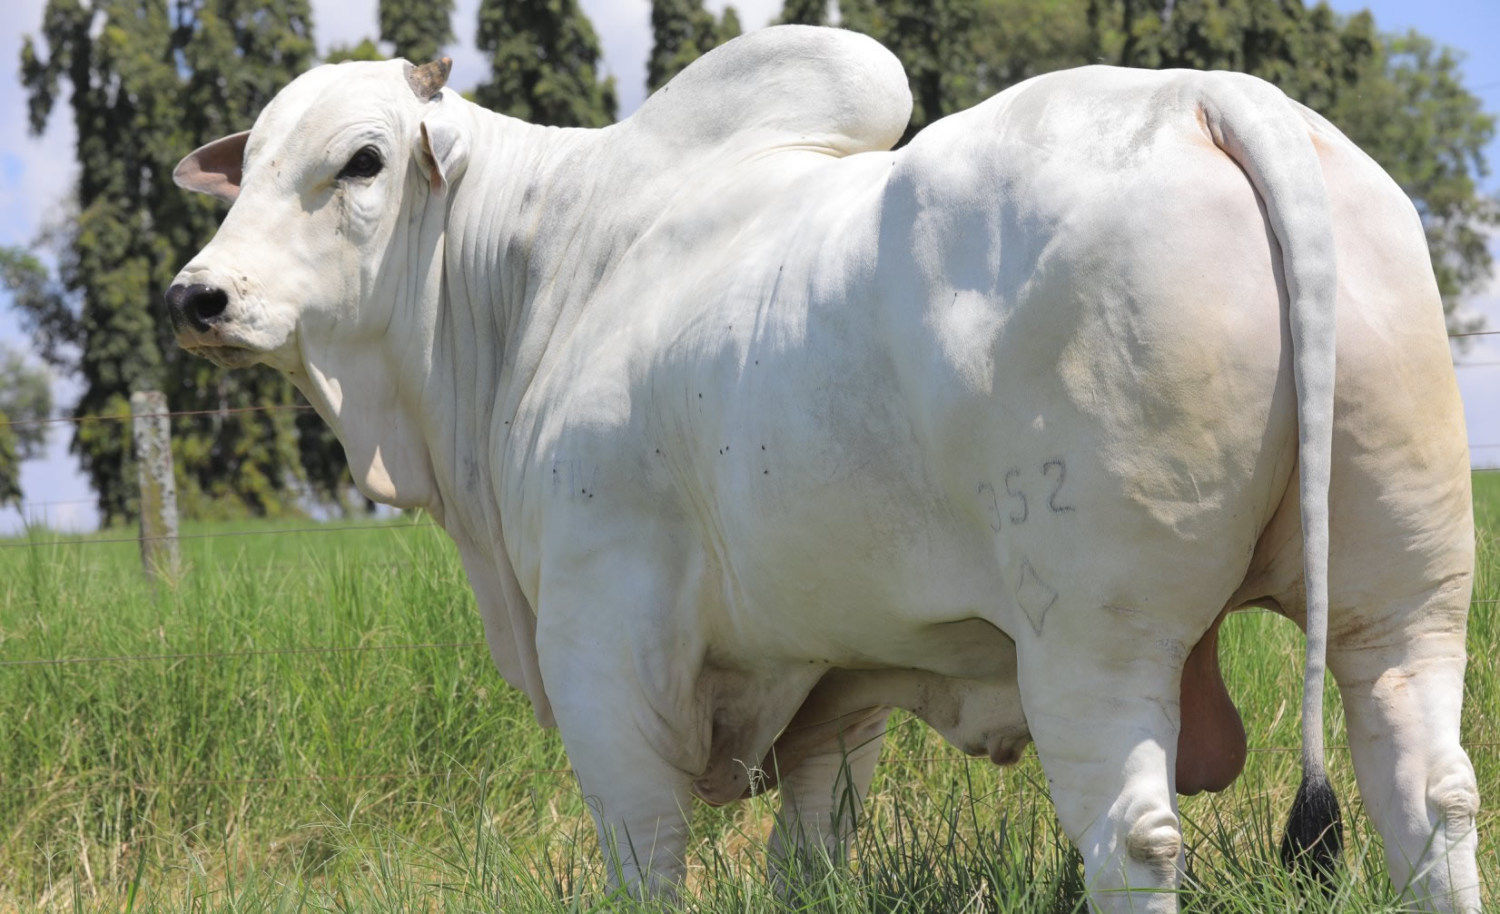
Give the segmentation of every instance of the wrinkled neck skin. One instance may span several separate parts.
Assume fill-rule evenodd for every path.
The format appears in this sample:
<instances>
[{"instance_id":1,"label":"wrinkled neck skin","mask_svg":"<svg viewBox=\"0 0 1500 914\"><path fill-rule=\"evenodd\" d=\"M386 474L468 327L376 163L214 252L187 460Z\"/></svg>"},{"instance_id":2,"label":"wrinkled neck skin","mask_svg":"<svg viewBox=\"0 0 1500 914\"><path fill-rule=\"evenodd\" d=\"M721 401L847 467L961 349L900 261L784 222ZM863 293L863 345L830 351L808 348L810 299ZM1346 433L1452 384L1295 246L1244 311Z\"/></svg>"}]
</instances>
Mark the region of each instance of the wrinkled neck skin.
<instances>
[{"instance_id":1,"label":"wrinkled neck skin","mask_svg":"<svg viewBox=\"0 0 1500 914\"><path fill-rule=\"evenodd\" d=\"M562 305L545 294L561 258L587 258L586 252L535 249L542 228L584 205L578 186L556 186L596 152L603 131L542 128L489 112L455 97L444 103L461 105L471 125L473 155L465 170L442 197L428 189L426 177L414 166L407 183L409 217L395 229L377 275L360 278L366 288L349 292L367 307L390 314L389 324L360 337L302 332L302 368L292 378L337 431L360 491L379 503L427 510L452 533L480 539L495 532L490 459L562 315Z\"/></svg>"},{"instance_id":2,"label":"wrinkled neck skin","mask_svg":"<svg viewBox=\"0 0 1500 914\"><path fill-rule=\"evenodd\" d=\"M531 611L516 584L502 530L499 470L516 411L551 339L586 298L593 284L578 282L581 274L599 278L608 250L583 250L585 233L549 231L548 225L580 224L592 202L585 177L595 172L611 130L577 130L539 127L493 113L455 97L444 100L470 121L471 155L467 166L442 196L430 191L427 177L413 164L401 210L410 214L395 230L377 275L361 278L368 288L350 291L350 296L390 314L389 326L368 329L366 338L340 338L335 334L302 331L302 368L291 377L340 437L357 485L366 496L383 504L427 510L457 542L485 619L492 652L505 678L529 693L544 724L551 719L535 668ZM497 639L496 614L515 631ZM568 301L552 293L558 284L571 289Z\"/></svg>"}]
</instances>

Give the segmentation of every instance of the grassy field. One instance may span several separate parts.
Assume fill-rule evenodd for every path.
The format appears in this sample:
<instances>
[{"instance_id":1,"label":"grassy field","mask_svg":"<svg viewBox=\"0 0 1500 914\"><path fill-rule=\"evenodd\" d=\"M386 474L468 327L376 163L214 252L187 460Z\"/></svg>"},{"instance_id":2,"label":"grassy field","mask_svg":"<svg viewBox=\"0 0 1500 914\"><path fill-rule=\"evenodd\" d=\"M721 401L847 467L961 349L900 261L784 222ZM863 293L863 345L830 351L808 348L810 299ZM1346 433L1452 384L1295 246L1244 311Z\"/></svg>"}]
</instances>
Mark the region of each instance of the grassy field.
<instances>
[{"instance_id":1,"label":"grassy field","mask_svg":"<svg viewBox=\"0 0 1500 914\"><path fill-rule=\"evenodd\" d=\"M536 727L528 704L494 672L456 555L438 529L404 521L371 528L356 523L300 533L306 522L184 529L186 570L178 587L154 590L141 579L134 542L57 545L42 531L27 546L0 540L0 911L578 911L635 905L605 896L590 821L556 734ZM810 875L790 903L778 901L765 885L761 852L775 797L695 813L690 882L679 908L707 912L791 910L832 912L1073 911L1082 908L1080 860L1058 833L1034 751L1012 769L964 759L915 721L897 717L851 868ZM1226 622L1221 654L1253 748L1244 776L1226 793L1183 801L1191 876L1183 897L1186 911L1397 911L1379 850L1354 790L1336 693L1330 693L1331 767L1351 830L1337 893L1308 899L1276 864L1279 829L1296 787L1301 640L1293 626L1268 613L1243 613ZM1483 795L1481 863L1487 901L1500 900L1500 761L1500 633L1493 603L1480 602L1471 616L1465 734ZM1500 600L1500 473L1475 479L1481 554L1476 600Z\"/></svg>"}]
</instances>

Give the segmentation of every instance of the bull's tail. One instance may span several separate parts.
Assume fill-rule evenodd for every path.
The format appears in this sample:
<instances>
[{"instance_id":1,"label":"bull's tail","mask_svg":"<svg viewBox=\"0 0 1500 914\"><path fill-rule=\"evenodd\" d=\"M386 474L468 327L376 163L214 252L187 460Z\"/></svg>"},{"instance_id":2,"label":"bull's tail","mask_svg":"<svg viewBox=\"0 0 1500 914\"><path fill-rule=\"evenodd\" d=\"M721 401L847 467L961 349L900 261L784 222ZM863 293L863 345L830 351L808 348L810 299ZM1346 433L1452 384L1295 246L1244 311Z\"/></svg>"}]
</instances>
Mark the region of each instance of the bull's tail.
<instances>
[{"instance_id":1,"label":"bull's tail","mask_svg":"<svg viewBox=\"0 0 1500 914\"><path fill-rule=\"evenodd\" d=\"M1209 75L1199 102L1214 142L1240 165L1260 196L1279 247L1289 299L1289 317L1297 408L1304 573L1306 592L1306 645L1302 724L1302 777L1280 850L1284 865L1329 879L1342 848L1342 824L1337 800L1326 776L1323 730L1323 700L1328 622L1329 501L1334 400L1336 267L1331 211L1319 161L1303 119L1282 92L1257 79L1236 74Z\"/></svg>"}]
</instances>

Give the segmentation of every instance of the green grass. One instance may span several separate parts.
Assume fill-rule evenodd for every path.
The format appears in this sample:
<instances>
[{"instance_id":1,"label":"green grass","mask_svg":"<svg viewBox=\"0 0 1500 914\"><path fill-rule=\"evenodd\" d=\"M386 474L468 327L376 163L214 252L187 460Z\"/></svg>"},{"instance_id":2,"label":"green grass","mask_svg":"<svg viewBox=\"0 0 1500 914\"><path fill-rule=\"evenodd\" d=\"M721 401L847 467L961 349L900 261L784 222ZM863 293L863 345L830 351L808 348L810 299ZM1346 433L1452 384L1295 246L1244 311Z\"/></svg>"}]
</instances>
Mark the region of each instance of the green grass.
<instances>
[{"instance_id":1,"label":"green grass","mask_svg":"<svg viewBox=\"0 0 1500 914\"><path fill-rule=\"evenodd\" d=\"M141 576L134 542L0 548L0 910L268 911L562 911L636 907L605 895L590 821L556 734L536 727L528 703L494 672L457 555L438 530L401 521L376 530L337 525L309 534L290 522L187 527L185 534L237 532L255 535L184 539L185 572L176 587L149 585ZM896 717L851 868L807 873L791 903L778 901L765 883L761 850L775 797L695 812L690 874L681 909L711 912L1075 911L1083 904L1080 859L1058 832L1034 752L1009 770L962 758L914 720ZM1253 751L1244 776L1225 794L1183 800L1191 872L1184 909L1217 912L1397 911L1379 848L1359 804L1346 751L1331 749L1331 766L1351 832L1341 884L1333 897L1309 896L1276 863L1279 830L1296 786L1301 645L1293 626L1268 613L1231 617L1223 634L1226 677L1244 715ZM1500 821L1496 821L1500 637L1492 604L1480 603L1471 616L1465 731L1483 796L1481 860L1488 901L1500 888ZM1495 533L1500 529L1500 473L1475 476L1482 568L1474 597L1500 599ZM1343 744L1341 711L1330 692L1330 743ZM25 664L58 658L86 658L72 664Z\"/></svg>"}]
</instances>

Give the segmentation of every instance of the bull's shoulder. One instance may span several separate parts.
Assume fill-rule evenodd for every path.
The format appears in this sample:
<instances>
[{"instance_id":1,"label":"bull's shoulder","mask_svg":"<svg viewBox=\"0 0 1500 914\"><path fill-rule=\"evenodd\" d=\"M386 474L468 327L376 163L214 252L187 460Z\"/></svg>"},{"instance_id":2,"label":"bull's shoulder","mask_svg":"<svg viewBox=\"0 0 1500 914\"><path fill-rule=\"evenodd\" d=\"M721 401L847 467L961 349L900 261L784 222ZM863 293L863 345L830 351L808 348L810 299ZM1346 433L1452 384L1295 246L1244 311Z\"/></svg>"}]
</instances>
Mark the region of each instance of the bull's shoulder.
<instances>
[{"instance_id":1,"label":"bull's shoulder","mask_svg":"<svg viewBox=\"0 0 1500 914\"><path fill-rule=\"evenodd\" d=\"M900 137L911 115L911 96L902 65L891 53L869 37L839 29L782 25L750 33L704 55L654 94L628 121L632 130L653 135L679 148L711 148L732 145L742 153L788 146L816 148L838 155L891 148Z\"/></svg>"}]
</instances>

